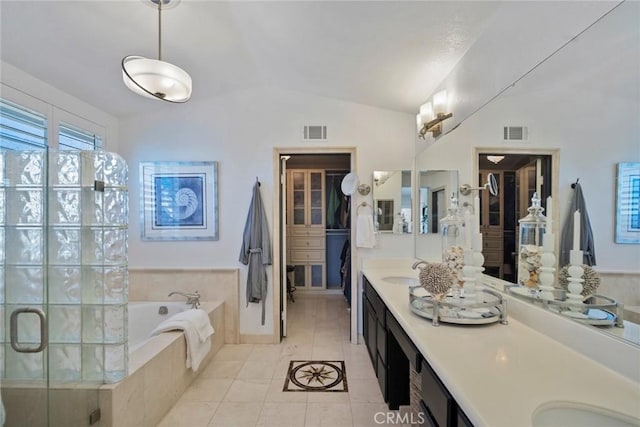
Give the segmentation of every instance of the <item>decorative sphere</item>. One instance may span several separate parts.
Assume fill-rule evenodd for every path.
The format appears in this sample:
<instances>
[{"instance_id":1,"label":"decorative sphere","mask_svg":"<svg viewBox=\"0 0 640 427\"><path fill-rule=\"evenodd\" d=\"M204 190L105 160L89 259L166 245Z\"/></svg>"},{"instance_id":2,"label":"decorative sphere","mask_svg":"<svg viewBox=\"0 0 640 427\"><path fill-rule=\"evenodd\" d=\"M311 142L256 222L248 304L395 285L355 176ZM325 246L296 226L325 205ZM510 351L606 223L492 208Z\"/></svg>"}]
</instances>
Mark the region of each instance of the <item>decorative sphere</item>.
<instances>
[{"instance_id":1,"label":"decorative sphere","mask_svg":"<svg viewBox=\"0 0 640 427\"><path fill-rule=\"evenodd\" d=\"M540 283L544 286L552 286L554 277L553 273L547 272L541 272L539 276L539 279Z\"/></svg>"},{"instance_id":2,"label":"decorative sphere","mask_svg":"<svg viewBox=\"0 0 640 427\"><path fill-rule=\"evenodd\" d=\"M546 252L541 255L541 261L542 265L547 266L552 266L555 262L555 257L553 253L550 253Z\"/></svg>"},{"instance_id":3,"label":"decorative sphere","mask_svg":"<svg viewBox=\"0 0 640 427\"><path fill-rule=\"evenodd\" d=\"M574 265L570 265L568 269L568 272L570 276L575 277L582 277L584 273L584 269L580 266Z\"/></svg>"},{"instance_id":4,"label":"decorative sphere","mask_svg":"<svg viewBox=\"0 0 640 427\"><path fill-rule=\"evenodd\" d=\"M454 283L454 278L452 270L444 264L440 263L427 263L424 267L420 267L419 277L420 283L427 291L437 299L440 299L450 290Z\"/></svg>"},{"instance_id":5,"label":"decorative sphere","mask_svg":"<svg viewBox=\"0 0 640 427\"><path fill-rule=\"evenodd\" d=\"M474 266L482 266L484 263L485 259L482 253L483 252L474 252L473 257L473 262Z\"/></svg>"}]
</instances>

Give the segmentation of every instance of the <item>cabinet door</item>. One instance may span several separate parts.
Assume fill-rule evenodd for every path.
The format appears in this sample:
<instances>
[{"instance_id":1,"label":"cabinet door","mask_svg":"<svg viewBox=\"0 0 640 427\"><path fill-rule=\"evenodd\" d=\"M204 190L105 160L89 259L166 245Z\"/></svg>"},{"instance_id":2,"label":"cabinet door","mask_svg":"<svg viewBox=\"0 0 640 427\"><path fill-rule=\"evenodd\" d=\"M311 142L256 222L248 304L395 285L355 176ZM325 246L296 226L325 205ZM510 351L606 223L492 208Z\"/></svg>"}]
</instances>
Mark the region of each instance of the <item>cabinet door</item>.
<instances>
[{"instance_id":1,"label":"cabinet door","mask_svg":"<svg viewBox=\"0 0 640 427\"><path fill-rule=\"evenodd\" d=\"M289 197L289 224L296 226L304 226L306 223L307 212L306 205L307 194L306 187L306 175L305 171L288 170L289 182L288 188L290 192Z\"/></svg>"},{"instance_id":2,"label":"cabinet door","mask_svg":"<svg viewBox=\"0 0 640 427\"><path fill-rule=\"evenodd\" d=\"M324 171L308 171L308 192L309 196L308 207L309 207L307 224L313 227L320 227L324 228L325 223L324 192Z\"/></svg>"},{"instance_id":3,"label":"cabinet door","mask_svg":"<svg viewBox=\"0 0 640 427\"><path fill-rule=\"evenodd\" d=\"M287 224L291 226L298 227L316 227L324 229L325 225L325 209L324 174L324 170L298 170L292 169L287 171L288 177L288 187L289 191L288 200L289 204Z\"/></svg>"},{"instance_id":4,"label":"cabinet door","mask_svg":"<svg viewBox=\"0 0 640 427\"><path fill-rule=\"evenodd\" d=\"M376 341L377 337L377 321L374 310L369 301L365 299L365 304L364 321L366 330L363 330L365 342L371 360L375 371L377 372L377 345Z\"/></svg>"},{"instance_id":5,"label":"cabinet door","mask_svg":"<svg viewBox=\"0 0 640 427\"><path fill-rule=\"evenodd\" d=\"M294 268L293 273L293 285L298 288L303 289L314 289L318 290L326 288L326 263L299 263L291 262Z\"/></svg>"}]
</instances>

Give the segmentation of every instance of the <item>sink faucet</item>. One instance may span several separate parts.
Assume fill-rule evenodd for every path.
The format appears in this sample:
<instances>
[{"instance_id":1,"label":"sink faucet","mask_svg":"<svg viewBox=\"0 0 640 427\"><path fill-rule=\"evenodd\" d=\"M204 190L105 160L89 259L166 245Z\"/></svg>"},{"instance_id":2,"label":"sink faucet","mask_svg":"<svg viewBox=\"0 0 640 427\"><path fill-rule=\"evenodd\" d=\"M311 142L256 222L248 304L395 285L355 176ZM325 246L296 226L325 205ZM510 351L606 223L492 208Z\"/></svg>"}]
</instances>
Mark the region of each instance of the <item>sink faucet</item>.
<instances>
[{"instance_id":1,"label":"sink faucet","mask_svg":"<svg viewBox=\"0 0 640 427\"><path fill-rule=\"evenodd\" d=\"M193 293L188 293L176 291L173 291L168 294L168 296L173 296L171 295L177 294L183 296L187 298L186 304L191 304L191 307L194 309L198 308L200 304L200 295L197 290Z\"/></svg>"},{"instance_id":2,"label":"sink faucet","mask_svg":"<svg viewBox=\"0 0 640 427\"><path fill-rule=\"evenodd\" d=\"M412 270L413 269L415 270L419 265L424 264L426 265L427 263L424 261L419 261L415 262L412 266Z\"/></svg>"}]
</instances>

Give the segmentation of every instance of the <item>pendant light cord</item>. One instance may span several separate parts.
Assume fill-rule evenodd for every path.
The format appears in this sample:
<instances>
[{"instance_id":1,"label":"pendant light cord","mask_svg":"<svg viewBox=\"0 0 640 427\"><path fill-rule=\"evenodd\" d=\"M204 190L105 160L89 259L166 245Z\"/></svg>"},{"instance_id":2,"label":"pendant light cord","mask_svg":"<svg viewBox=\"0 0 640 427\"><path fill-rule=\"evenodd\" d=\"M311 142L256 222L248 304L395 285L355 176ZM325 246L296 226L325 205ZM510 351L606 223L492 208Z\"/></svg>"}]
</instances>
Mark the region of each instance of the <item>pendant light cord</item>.
<instances>
[{"instance_id":1,"label":"pendant light cord","mask_svg":"<svg viewBox=\"0 0 640 427\"><path fill-rule=\"evenodd\" d=\"M158 29L159 27L158 36L158 60L162 62L161 41L161 21L162 1L164 0L159 0L158 3Z\"/></svg>"}]
</instances>

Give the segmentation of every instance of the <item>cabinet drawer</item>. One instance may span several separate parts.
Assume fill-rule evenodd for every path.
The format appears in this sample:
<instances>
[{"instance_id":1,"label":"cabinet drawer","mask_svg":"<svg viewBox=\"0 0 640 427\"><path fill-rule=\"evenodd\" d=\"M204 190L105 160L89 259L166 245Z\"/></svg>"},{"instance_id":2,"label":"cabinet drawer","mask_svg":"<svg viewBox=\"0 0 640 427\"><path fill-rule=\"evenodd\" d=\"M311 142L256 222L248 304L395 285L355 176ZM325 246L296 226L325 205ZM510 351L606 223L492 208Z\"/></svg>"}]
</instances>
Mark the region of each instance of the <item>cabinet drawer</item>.
<instances>
[{"instance_id":1,"label":"cabinet drawer","mask_svg":"<svg viewBox=\"0 0 640 427\"><path fill-rule=\"evenodd\" d=\"M500 252L496 251L483 251L483 255L485 259L485 261L484 265L491 266L498 266L502 265L503 261L502 262L503 256L503 255L501 251Z\"/></svg>"},{"instance_id":2,"label":"cabinet drawer","mask_svg":"<svg viewBox=\"0 0 640 427\"><path fill-rule=\"evenodd\" d=\"M386 365L387 362L387 329L383 326L384 322L384 318L378 317L376 324L377 326L377 336L376 341L377 351L380 357Z\"/></svg>"},{"instance_id":3,"label":"cabinet drawer","mask_svg":"<svg viewBox=\"0 0 640 427\"><path fill-rule=\"evenodd\" d=\"M503 240L501 239L483 239L483 250L491 249L500 250L502 249L503 245Z\"/></svg>"},{"instance_id":4,"label":"cabinet drawer","mask_svg":"<svg viewBox=\"0 0 640 427\"><path fill-rule=\"evenodd\" d=\"M434 420L423 400L420 400L419 404L421 415L419 418L420 426L433 427L439 427L437 423Z\"/></svg>"},{"instance_id":5,"label":"cabinet drawer","mask_svg":"<svg viewBox=\"0 0 640 427\"><path fill-rule=\"evenodd\" d=\"M291 259L288 261L293 264L308 263L325 263L325 252L320 250L292 250L291 255Z\"/></svg>"},{"instance_id":6,"label":"cabinet drawer","mask_svg":"<svg viewBox=\"0 0 640 427\"><path fill-rule=\"evenodd\" d=\"M425 403L430 413L439 426L446 426L454 424L456 403L446 388L441 382L426 361L422 361L422 399Z\"/></svg>"},{"instance_id":7,"label":"cabinet drawer","mask_svg":"<svg viewBox=\"0 0 640 427\"><path fill-rule=\"evenodd\" d=\"M367 296L368 299L375 312L379 322L383 328L386 328L386 319L385 312L386 308L384 303L375 291L375 290L371 289L371 292Z\"/></svg>"},{"instance_id":8,"label":"cabinet drawer","mask_svg":"<svg viewBox=\"0 0 640 427\"><path fill-rule=\"evenodd\" d=\"M502 239L503 231L499 230L497 230L483 226L482 225L481 230L481 231L483 235L483 239L492 240L490 239L495 239L499 240Z\"/></svg>"},{"instance_id":9,"label":"cabinet drawer","mask_svg":"<svg viewBox=\"0 0 640 427\"><path fill-rule=\"evenodd\" d=\"M422 356L417 348L406 334L397 321L390 313L387 317L387 326L390 333L392 333L398 344L401 348L413 368L419 373L421 372L421 366Z\"/></svg>"},{"instance_id":10,"label":"cabinet drawer","mask_svg":"<svg viewBox=\"0 0 640 427\"><path fill-rule=\"evenodd\" d=\"M377 377L379 385L384 401L386 402L388 401L387 384L387 368L382 360L378 354L377 361Z\"/></svg>"},{"instance_id":11,"label":"cabinet drawer","mask_svg":"<svg viewBox=\"0 0 640 427\"><path fill-rule=\"evenodd\" d=\"M298 236L321 237L325 235L325 229L322 227L290 227L288 231L290 236Z\"/></svg>"},{"instance_id":12,"label":"cabinet drawer","mask_svg":"<svg viewBox=\"0 0 640 427\"><path fill-rule=\"evenodd\" d=\"M289 245L293 250L300 249L325 249L325 237L291 237L289 240Z\"/></svg>"}]
</instances>

